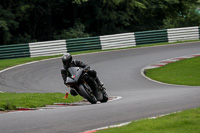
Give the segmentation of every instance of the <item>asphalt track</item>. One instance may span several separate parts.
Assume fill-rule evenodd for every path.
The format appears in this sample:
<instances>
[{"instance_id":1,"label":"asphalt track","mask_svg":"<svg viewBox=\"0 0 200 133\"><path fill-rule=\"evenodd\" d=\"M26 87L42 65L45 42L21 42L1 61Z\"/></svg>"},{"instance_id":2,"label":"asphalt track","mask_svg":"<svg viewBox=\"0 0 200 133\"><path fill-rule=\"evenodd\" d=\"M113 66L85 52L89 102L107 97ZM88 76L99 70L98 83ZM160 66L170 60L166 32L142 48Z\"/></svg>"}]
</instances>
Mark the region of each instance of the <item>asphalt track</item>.
<instances>
[{"instance_id":1,"label":"asphalt track","mask_svg":"<svg viewBox=\"0 0 200 133\"><path fill-rule=\"evenodd\" d=\"M156 83L146 79L141 74L141 69L146 66L155 62L166 59L181 56L192 54L199 53L200 49L200 42L194 42L192 43L188 43L165 46L143 48L114 51L75 56L74 58L90 64L91 68L97 70L99 77L104 83L110 96L121 96L121 99L111 102L102 104L78 106L46 110L29 111L10 113L4 113L0 114L0 133L75 133L106 126L140 119L182 110L198 107L200 106L200 87L181 86L165 85ZM60 92L65 93L67 90L63 84L60 72L62 65L60 59L54 59L52 60L44 61L11 69L0 74L0 91L7 92Z\"/></svg>"}]
</instances>

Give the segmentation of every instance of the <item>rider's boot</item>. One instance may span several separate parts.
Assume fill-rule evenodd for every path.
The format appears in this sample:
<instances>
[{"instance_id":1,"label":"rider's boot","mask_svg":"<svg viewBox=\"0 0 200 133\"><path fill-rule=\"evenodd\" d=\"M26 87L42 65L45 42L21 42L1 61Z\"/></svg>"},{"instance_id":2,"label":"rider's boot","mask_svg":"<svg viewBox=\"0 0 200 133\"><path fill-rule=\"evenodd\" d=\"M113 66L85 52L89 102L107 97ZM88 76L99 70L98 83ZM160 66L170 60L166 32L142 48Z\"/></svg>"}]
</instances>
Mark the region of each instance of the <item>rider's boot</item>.
<instances>
[{"instance_id":1,"label":"rider's boot","mask_svg":"<svg viewBox=\"0 0 200 133\"><path fill-rule=\"evenodd\" d=\"M101 90L104 84L100 81L98 77L96 77L95 80L98 85Z\"/></svg>"},{"instance_id":2,"label":"rider's boot","mask_svg":"<svg viewBox=\"0 0 200 133\"><path fill-rule=\"evenodd\" d=\"M72 89L71 88L70 93L72 96L77 96L78 95L76 91Z\"/></svg>"}]
</instances>

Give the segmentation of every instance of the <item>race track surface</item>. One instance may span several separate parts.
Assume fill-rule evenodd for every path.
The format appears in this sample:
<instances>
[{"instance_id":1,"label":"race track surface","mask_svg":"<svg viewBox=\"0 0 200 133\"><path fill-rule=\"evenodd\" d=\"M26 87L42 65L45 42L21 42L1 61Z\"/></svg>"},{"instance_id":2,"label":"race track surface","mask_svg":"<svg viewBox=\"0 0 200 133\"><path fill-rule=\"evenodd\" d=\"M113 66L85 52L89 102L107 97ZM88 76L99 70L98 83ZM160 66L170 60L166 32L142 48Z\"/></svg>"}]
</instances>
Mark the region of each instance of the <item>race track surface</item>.
<instances>
[{"instance_id":1,"label":"race track surface","mask_svg":"<svg viewBox=\"0 0 200 133\"><path fill-rule=\"evenodd\" d=\"M74 56L74 58L90 64L91 68L96 70L100 78L104 83L110 96L121 96L122 98L118 100L102 104L67 107L55 109L31 111L8 113L4 113L0 114L0 133L75 133L106 126L140 119L182 110L200 106L200 87L181 86L165 85L156 83L146 79L141 74L141 69L146 66L155 62L166 59L181 56L199 53L200 49L200 42L195 42L191 43L187 43L165 46L132 49L90 54ZM59 59L55 59L27 65L11 69L0 74L0 91L7 92L40 92L44 93L47 92L60 92L64 93L69 90L64 86L60 73L60 70L62 66L60 57Z\"/></svg>"}]
</instances>

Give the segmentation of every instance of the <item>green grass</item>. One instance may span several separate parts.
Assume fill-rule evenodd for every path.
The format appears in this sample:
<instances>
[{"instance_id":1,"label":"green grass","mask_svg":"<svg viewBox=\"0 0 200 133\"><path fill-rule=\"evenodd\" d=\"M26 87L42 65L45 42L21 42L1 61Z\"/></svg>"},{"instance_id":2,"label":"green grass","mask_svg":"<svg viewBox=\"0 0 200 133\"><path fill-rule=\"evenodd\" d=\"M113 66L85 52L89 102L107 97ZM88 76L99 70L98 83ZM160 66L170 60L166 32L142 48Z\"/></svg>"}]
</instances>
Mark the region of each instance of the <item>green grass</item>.
<instances>
[{"instance_id":1,"label":"green grass","mask_svg":"<svg viewBox=\"0 0 200 133\"><path fill-rule=\"evenodd\" d=\"M200 133L200 108L196 108L198 109L192 109L178 113L172 114L166 116L160 117L156 119L145 119L133 122L125 126L118 128L112 128L105 130L101 130L97 132L100 133Z\"/></svg>"},{"instance_id":2,"label":"green grass","mask_svg":"<svg viewBox=\"0 0 200 133\"><path fill-rule=\"evenodd\" d=\"M194 58L193 58L182 60L172 63L165 65L165 66L154 69L152 69L146 70L145 74L152 79L162 82L172 84L184 85L195 86L200 86L200 57L196 57Z\"/></svg>"},{"instance_id":3,"label":"green grass","mask_svg":"<svg viewBox=\"0 0 200 133\"><path fill-rule=\"evenodd\" d=\"M14 110L17 108L32 108L43 107L46 105L52 105L55 103L73 103L73 102L82 100L83 98L79 96L74 97L69 94L68 98L64 100L65 94L61 93L0 93L0 111L9 110Z\"/></svg>"}]
</instances>

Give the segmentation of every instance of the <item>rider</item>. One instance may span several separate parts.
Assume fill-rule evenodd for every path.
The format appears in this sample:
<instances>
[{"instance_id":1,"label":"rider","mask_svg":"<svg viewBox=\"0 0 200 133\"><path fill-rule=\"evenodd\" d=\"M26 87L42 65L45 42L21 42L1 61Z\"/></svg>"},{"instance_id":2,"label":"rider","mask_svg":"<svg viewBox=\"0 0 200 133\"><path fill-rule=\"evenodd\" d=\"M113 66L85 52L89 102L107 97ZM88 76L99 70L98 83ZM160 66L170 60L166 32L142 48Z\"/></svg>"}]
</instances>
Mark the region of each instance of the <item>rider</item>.
<instances>
[{"instance_id":1,"label":"rider","mask_svg":"<svg viewBox=\"0 0 200 133\"><path fill-rule=\"evenodd\" d=\"M99 86L101 88L103 87L103 83L101 82L97 76L97 72L94 70L90 70L90 66L80 61L76 60L72 60L72 56L68 53L67 53L63 55L62 58L63 68L61 70L61 74L64 81L64 84L67 85L66 81L68 76L68 68L71 67L80 67L86 70L87 70L88 74L92 77L93 77L96 82ZM77 94L72 88L70 91L71 95L76 96Z\"/></svg>"}]
</instances>

